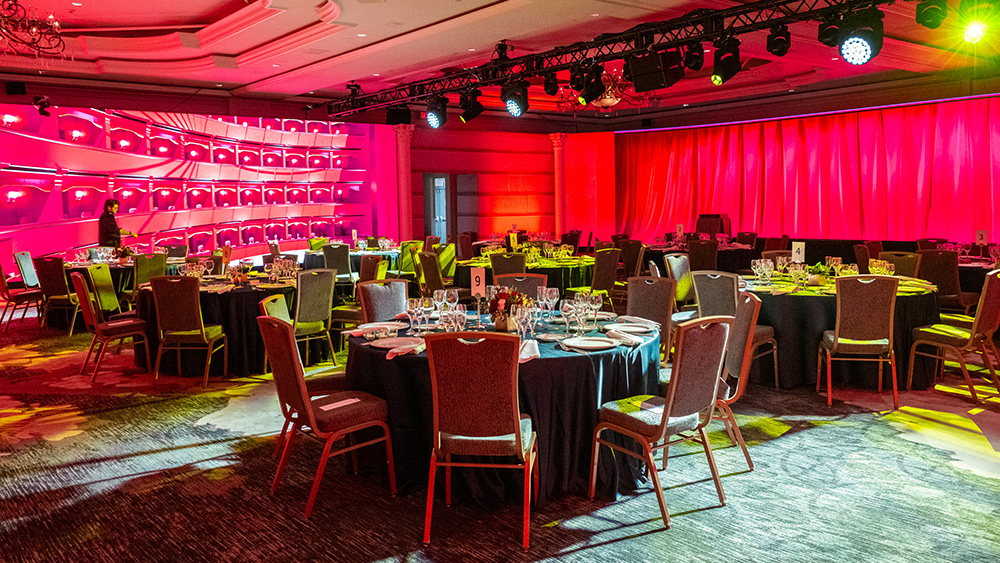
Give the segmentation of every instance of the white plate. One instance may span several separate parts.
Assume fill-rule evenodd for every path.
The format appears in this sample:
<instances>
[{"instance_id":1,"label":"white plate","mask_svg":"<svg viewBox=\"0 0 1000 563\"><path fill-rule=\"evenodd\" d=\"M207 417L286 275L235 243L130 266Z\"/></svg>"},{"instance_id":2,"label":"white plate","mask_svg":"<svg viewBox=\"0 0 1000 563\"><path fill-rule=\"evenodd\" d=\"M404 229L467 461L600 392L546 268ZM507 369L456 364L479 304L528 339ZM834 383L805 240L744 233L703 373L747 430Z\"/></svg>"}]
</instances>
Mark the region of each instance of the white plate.
<instances>
[{"instance_id":1,"label":"white plate","mask_svg":"<svg viewBox=\"0 0 1000 563\"><path fill-rule=\"evenodd\" d=\"M568 337L564 334L556 333L544 333L536 335L536 338L540 341L550 342L562 340Z\"/></svg>"},{"instance_id":2,"label":"white plate","mask_svg":"<svg viewBox=\"0 0 1000 563\"><path fill-rule=\"evenodd\" d=\"M613 330L624 333L641 334L652 332L654 328L647 325L635 323L611 323L604 326L605 330L609 331Z\"/></svg>"},{"instance_id":3,"label":"white plate","mask_svg":"<svg viewBox=\"0 0 1000 563\"><path fill-rule=\"evenodd\" d=\"M618 346L618 342L609 338L599 337L573 337L562 340L563 344L570 347L586 350L600 350L613 348Z\"/></svg>"},{"instance_id":4,"label":"white plate","mask_svg":"<svg viewBox=\"0 0 1000 563\"><path fill-rule=\"evenodd\" d=\"M598 311L596 314L598 320L608 320L612 319L617 318L617 314L612 312L604 311Z\"/></svg>"},{"instance_id":5,"label":"white plate","mask_svg":"<svg viewBox=\"0 0 1000 563\"><path fill-rule=\"evenodd\" d=\"M377 348L392 349L401 346L417 344L424 342L422 338L414 337L395 337L372 341L370 345Z\"/></svg>"},{"instance_id":6,"label":"white plate","mask_svg":"<svg viewBox=\"0 0 1000 563\"><path fill-rule=\"evenodd\" d=\"M361 330L384 328L391 330L396 330L408 328L410 324L396 321L386 321L384 322L380 322L368 323L360 325L357 328Z\"/></svg>"}]
</instances>

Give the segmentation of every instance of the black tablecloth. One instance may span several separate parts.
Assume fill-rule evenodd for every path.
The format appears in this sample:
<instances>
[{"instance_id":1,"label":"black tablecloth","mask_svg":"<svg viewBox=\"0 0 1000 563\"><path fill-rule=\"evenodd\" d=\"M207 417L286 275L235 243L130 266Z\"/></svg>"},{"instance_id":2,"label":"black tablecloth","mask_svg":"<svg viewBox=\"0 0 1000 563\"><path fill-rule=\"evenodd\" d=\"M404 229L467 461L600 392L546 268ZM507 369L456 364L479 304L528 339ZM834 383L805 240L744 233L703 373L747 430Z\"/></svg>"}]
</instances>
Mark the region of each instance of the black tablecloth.
<instances>
[{"instance_id":1,"label":"black tablecloth","mask_svg":"<svg viewBox=\"0 0 1000 563\"><path fill-rule=\"evenodd\" d=\"M390 262L389 269L397 269L397 259L399 255L399 250L391 250L389 251L354 251L350 252L350 262L353 273L359 273L362 256L367 255L378 255ZM318 269L325 268L325 258L322 251L309 251L304 254L303 269Z\"/></svg>"},{"instance_id":2,"label":"black tablecloth","mask_svg":"<svg viewBox=\"0 0 1000 563\"><path fill-rule=\"evenodd\" d=\"M239 288L223 293L200 292L203 321L206 325L221 324L227 337L229 372L233 377L245 377L263 371L264 347L256 319L260 315L259 302L267 296L277 293L283 294L291 308L296 290L289 286L282 288ZM140 291L137 307L139 317L147 321L147 338L150 343L151 361L155 362L159 344L156 310L151 290ZM187 351L182 352L183 374L202 377L205 357L202 351ZM161 373L177 373L176 352L165 353L161 363ZM210 375L216 377L224 377L221 350L212 360ZM136 354L136 365L145 368L145 358Z\"/></svg>"},{"instance_id":3,"label":"black tablecloth","mask_svg":"<svg viewBox=\"0 0 1000 563\"><path fill-rule=\"evenodd\" d=\"M989 267L971 266L960 266L959 270L960 286L962 291L969 292L980 293L985 283L986 275L993 270Z\"/></svg>"},{"instance_id":4,"label":"black tablecloth","mask_svg":"<svg viewBox=\"0 0 1000 563\"><path fill-rule=\"evenodd\" d=\"M778 343L779 375L780 386L787 389L805 385L815 385L819 343L825 330L834 330L836 323L836 295L795 294L773 295L767 292L754 292L763 300L758 323L774 327ZM898 381L901 389L905 389L912 328L939 322L937 295L933 291L918 294L898 295L895 308L894 345ZM844 382L861 387L875 388L877 380L877 366L875 362L833 361L834 382ZM933 361L917 356L912 386L916 389L925 389L932 386L934 376ZM774 385L773 363L768 356L754 362L751 380L758 383ZM883 373L883 388L891 390L891 371L886 364Z\"/></svg>"},{"instance_id":5,"label":"black tablecloth","mask_svg":"<svg viewBox=\"0 0 1000 563\"><path fill-rule=\"evenodd\" d=\"M560 350L552 343L539 343L542 357L519 365L520 409L530 416L538 437L540 488L536 498L539 505L568 492L586 494L593 432L601 402L657 392L659 360L659 338L652 338L637 348L618 347L585 355ZM386 351L363 345L364 339L351 338L346 373L350 386L383 398L388 402L388 424L391 430L397 481L403 490L426 487L432 443L433 428L429 365L425 352L386 360ZM513 470L461 468L453 471L453 492L488 507L495 506L505 497L516 498L523 493L523 474ZM603 498L613 498L616 488L620 491L633 490L637 481L644 479L642 465L623 455L612 455L609 448L602 447L598 477L598 489Z\"/></svg>"},{"instance_id":6,"label":"black tablecloth","mask_svg":"<svg viewBox=\"0 0 1000 563\"><path fill-rule=\"evenodd\" d=\"M590 287L593 275L593 263L578 264L550 267L533 267L527 269L527 273L536 274L543 274L547 276L546 287L559 287L561 297L565 297L567 288L582 287ZM468 264L456 264L454 287L471 288L471 272L472 266ZM492 283L492 267L485 267L485 278Z\"/></svg>"},{"instance_id":7,"label":"black tablecloth","mask_svg":"<svg viewBox=\"0 0 1000 563\"><path fill-rule=\"evenodd\" d=\"M760 258L760 254L752 249L736 248L738 249L720 249L718 253L717 262L717 270L735 273L744 270L750 270L750 264L753 259ZM663 255L674 252L686 252L683 250L668 250L647 248L644 254L643 261L647 263L652 259L661 270L661 274L667 276Z\"/></svg>"}]
</instances>

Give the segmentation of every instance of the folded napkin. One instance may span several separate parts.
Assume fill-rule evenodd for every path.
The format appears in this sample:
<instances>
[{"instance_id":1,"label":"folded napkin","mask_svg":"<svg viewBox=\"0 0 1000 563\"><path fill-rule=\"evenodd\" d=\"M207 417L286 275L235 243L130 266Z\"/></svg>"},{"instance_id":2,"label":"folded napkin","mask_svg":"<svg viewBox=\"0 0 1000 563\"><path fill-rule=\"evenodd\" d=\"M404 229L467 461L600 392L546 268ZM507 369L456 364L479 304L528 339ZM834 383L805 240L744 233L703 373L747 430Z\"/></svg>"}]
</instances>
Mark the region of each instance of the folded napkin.
<instances>
[{"instance_id":1,"label":"folded napkin","mask_svg":"<svg viewBox=\"0 0 1000 563\"><path fill-rule=\"evenodd\" d=\"M537 341L532 340L521 341L518 363L524 363L536 358L540 357L540 352Z\"/></svg>"},{"instance_id":2,"label":"folded napkin","mask_svg":"<svg viewBox=\"0 0 1000 563\"><path fill-rule=\"evenodd\" d=\"M423 341L419 343L401 346L391 349L387 354L386 359L392 359L398 356L408 354L418 355L426 349L426 345Z\"/></svg>"},{"instance_id":3,"label":"folded napkin","mask_svg":"<svg viewBox=\"0 0 1000 563\"><path fill-rule=\"evenodd\" d=\"M627 323L640 324L652 327L658 328L661 326L658 322L643 318L629 315L618 316L618 321Z\"/></svg>"},{"instance_id":4,"label":"folded napkin","mask_svg":"<svg viewBox=\"0 0 1000 563\"><path fill-rule=\"evenodd\" d=\"M364 329L353 329L355 330L350 330L342 331L346 334L352 337L358 337L363 335L365 331Z\"/></svg>"},{"instance_id":5,"label":"folded napkin","mask_svg":"<svg viewBox=\"0 0 1000 563\"><path fill-rule=\"evenodd\" d=\"M641 338L627 333L611 330L606 333L607 337L620 341L623 345L630 346L636 346L641 344L645 341Z\"/></svg>"},{"instance_id":6,"label":"folded napkin","mask_svg":"<svg viewBox=\"0 0 1000 563\"><path fill-rule=\"evenodd\" d=\"M775 288L771 290L771 294L776 296L779 295L784 295L792 292L792 290L786 289L781 289Z\"/></svg>"}]
</instances>

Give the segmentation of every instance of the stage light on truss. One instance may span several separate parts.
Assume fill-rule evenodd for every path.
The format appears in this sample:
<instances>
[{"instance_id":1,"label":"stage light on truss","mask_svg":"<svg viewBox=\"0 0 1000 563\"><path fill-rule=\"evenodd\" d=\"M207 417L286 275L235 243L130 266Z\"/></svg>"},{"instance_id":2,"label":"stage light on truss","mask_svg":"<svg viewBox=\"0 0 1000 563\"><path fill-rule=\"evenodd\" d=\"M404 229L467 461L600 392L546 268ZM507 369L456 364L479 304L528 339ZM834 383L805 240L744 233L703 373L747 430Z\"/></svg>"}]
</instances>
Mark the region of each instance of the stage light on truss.
<instances>
[{"instance_id":1,"label":"stage light on truss","mask_svg":"<svg viewBox=\"0 0 1000 563\"><path fill-rule=\"evenodd\" d=\"M834 47L838 45L840 36L840 25L841 21L839 15L835 14L826 20L820 23L818 29L817 40L825 45L829 47Z\"/></svg>"},{"instance_id":2,"label":"stage light on truss","mask_svg":"<svg viewBox=\"0 0 1000 563\"><path fill-rule=\"evenodd\" d=\"M786 25L780 25L771 29L766 41L766 50L771 54L778 57L783 57L789 51L790 45L790 34Z\"/></svg>"},{"instance_id":3,"label":"stage light on truss","mask_svg":"<svg viewBox=\"0 0 1000 563\"><path fill-rule=\"evenodd\" d=\"M528 100L528 91L529 83L523 79L515 79L505 84L501 89L501 98L510 114L515 117L519 117L526 113L529 107Z\"/></svg>"},{"instance_id":4,"label":"stage light on truss","mask_svg":"<svg viewBox=\"0 0 1000 563\"><path fill-rule=\"evenodd\" d=\"M544 76L544 83L543 87L546 94L550 96L554 96L558 94L559 87L558 83L558 79L555 73L553 72Z\"/></svg>"},{"instance_id":5,"label":"stage light on truss","mask_svg":"<svg viewBox=\"0 0 1000 563\"><path fill-rule=\"evenodd\" d=\"M739 49L740 41L734 37L723 37L713 43L716 49L714 54L713 73L711 79L714 85L720 85L729 80L741 70L740 51Z\"/></svg>"},{"instance_id":6,"label":"stage light on truss","mask_svg":"<svg viewBox=\"0 0 1000 563\"><path fill-rule=\"evenodd\" d=\"M702 43L694 43L685 47L685 52L683 62L685 67L693 71L698 71L702 69L704 64L704 49Z\"/></svg>"},{"instance_id":7,"label":"stage light on truss","mask_svg":"<svg viewBox=\"0 0 1000 563\"><path fill-rule=\"evenodd\" d=\"M586 83L587 74L585 69L579 66L570 69L570 79L569 84L572 89L577 92L582 91Z\"/></svg>"},{"instance_id":8,"label":"stage light on truss","mask_svg":"<svg viewBox=\"0 0 1000 563\"><path fill-rule=\"evenodd\" d=\"M854 65L860 65L866 63L879 54L883 44L884 35L882 19L884 15L880 10L868 10L856 13L844 19L840 29L841 37L839 50L842 58L847 62Z\"/></svg>"},{"instance_id":9,"label":"stage light on truss","mask_svg":"<svg viewBox=\"0 0 1000 563\"><path fill-rule=\"evenodd\" d=\"M448 101L446 97L442 96L436 96L431 98L428 102L426 110L426 119L429 126L435 129L442 127L447 122L447 105Z\"/></svg>"},{"instance_id":10,"label":"stage light on truss","mask_svg":"<svg viewBox=\"0 0 1000 563\"><path fill-rule=\"evenodd\" d=\"M484 106L478 101L478 97L483 93L478 89L471 89L461 94L459 106L464 112L460 115L460 119L463 123L467 123L479 115L484 111Z\"/></svg>"},{"instance_id":11,"label":"stage light on truss","mask_svg":"<svg viewBox=\"0 0 1000 563\"><path fill-rule=\"evenodd\" d=\"M919 24L930 29L937 29L947 17L948 11L947 0L924 0L917 4L915 20Z\"/></svg>"},{"instance_id":12,"label":"stage light on truss","mask_svg":"<svg viewBox=\"0 0 1000 563\"><path fill-rule=\"evenodd\" d=\"M594 64L589 69L584 87L578 96L578 100L581 105L587 105L601 96L607 89L603 81L604 67L599 64Z\"/></svg>"}]
</instances>

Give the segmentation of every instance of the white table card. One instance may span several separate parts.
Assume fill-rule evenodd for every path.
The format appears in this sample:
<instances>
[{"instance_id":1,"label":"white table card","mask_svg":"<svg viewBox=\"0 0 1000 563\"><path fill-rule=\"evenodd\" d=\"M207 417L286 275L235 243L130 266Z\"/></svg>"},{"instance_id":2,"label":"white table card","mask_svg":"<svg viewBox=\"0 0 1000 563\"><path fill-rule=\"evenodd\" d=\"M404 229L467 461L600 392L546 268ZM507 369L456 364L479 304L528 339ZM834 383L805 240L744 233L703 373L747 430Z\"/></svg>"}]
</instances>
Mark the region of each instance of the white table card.
<instances>
[{"instance_id":1,"label":"white table card","mask_svg":"<svg viewBox=\"0 0 1000 563\"><path fill-rule=\"evenodd\" d=\"M676 229L676 233L682 235L684 234L684 226L682 223L678 223Z\"/></svg>"},{"instance_id":2,"label":"white table card","mask_svg":"<svg viewBox=\"0 0 1000 563\"><path fill-rule=\"evenodd\" d=\"M977 230L975 233L975 244L980 245L988 245L988 230Z\"/></svg>"},{"instance_id":3,"label":"white table card","mask_svg":"<svg viewBox=\"0 0 1000 563\"><path fill-rule=\"evenodd\" d=\"M792 242L792 254L791 259L793 262L804 263L805 261L805 242Z\"/></svg>"},{"instance_id":4,"label":"white table card","mask_svg":"<svg viewBox=\"0 0 1000 563\"><path fill-rule=\"evenodd\" d=\"M486 283L485 276L485 268L480 267L471 268L471 292L473 296L480 298L485 296L485 287Z\"/></svg>"}]
</instances>

